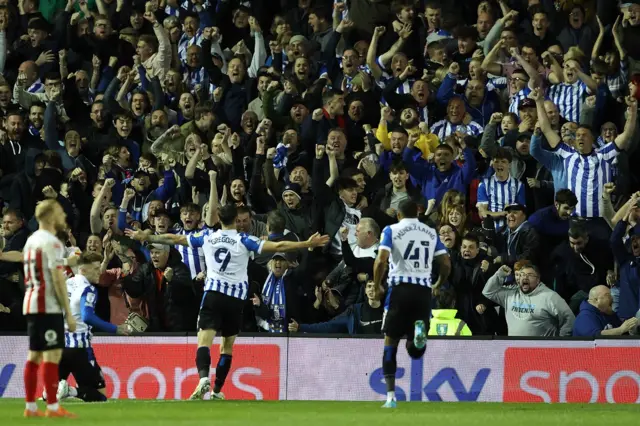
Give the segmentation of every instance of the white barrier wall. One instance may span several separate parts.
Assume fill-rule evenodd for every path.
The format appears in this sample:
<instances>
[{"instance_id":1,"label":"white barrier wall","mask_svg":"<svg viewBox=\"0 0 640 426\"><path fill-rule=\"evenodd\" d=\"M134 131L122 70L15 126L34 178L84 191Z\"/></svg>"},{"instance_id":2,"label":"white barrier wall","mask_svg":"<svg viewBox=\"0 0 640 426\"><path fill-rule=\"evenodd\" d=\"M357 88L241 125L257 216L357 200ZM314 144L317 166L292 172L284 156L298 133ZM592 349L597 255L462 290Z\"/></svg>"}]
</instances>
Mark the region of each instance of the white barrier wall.
<instances>
[{"instance_id":1,"label":"white barrier wall","mask_svg":"<svg viewBox=\"0 0 640 426\"><path fill-rule=\"evenodd\" d=\"M400 400L425 401L553 402L640 403L640 340L557 341L455 340L431 340L423 360L411 360L402 346L398 352L397 393ZM386 393L381 367L383 341L376 339L301 338L260 338L242 337L236 341L232 367L225 386L225 393L229 399L302 400L348 400L365 401L384 400ZM186 399L198 382L195 364L195 337L98 337L93 340L96 355L106 377L108 396L112 398ZM26 337L0 337L0 397L23 397L23 369L28 343ZM216 365L218 349L216 345L212 350L212 368Z\"/></svg>"}]
</instances>

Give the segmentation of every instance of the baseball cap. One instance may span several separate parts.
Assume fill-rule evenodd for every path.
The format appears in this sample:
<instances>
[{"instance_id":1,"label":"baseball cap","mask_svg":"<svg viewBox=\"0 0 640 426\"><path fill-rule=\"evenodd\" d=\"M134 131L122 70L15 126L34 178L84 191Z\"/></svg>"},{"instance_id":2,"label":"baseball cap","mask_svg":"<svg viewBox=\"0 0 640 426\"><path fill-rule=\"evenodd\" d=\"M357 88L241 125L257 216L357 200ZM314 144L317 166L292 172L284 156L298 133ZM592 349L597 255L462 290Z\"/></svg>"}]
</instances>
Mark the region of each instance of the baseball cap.
<instances>
[{"instance_id":1,"label":"baseball cap","mask_svg":"<svg viewBox=\"0 0 640 426\"><path fill-rule=\"evenodd\" d=\"M435 32L433 32L428 36L426 41L427 45L427 46L432 43L444 40L448 40L453 38L449 32L443 30L439 30Z\"/></svg>"},{"instance_id":2,"label":"baseball cap","mask_svg":"<svg viewBox=\"0 0 640 426\"><path fill-rule=\"evenodd\" d=\"M170 249L170 247L169 245L159 244L155 243L157 244L153 244L149 245L149 249L152 250L154 249L162 251L167 251L167 253Z\"/></svg>"},{"instance_id":3,"label":"baseball cap","mask_svg":"<svg viewBox=\"0 0 640 426\"><path fill-rule=\"evenodd\" d=\"M522 206L524 205L517 203L513 203L515 204L511 204L505 207L504 210L508 212L513 211L520 211L525 212L526 210L525 206Z\"/></svg>"},{"instance_id":4,"label":"baseball cap","mask_svg":"<svg viewBox=\"0 0 640 426\"><path fill-rule=\"evenodd\" d=\"M536 103L533 99L527 98L526 98L519 102L518 109L519 110L526 108L536 108Z\"/></svg>"},{"instance_id":5,"label":"baseball cap","mask_svg":"<svg viewBox=\"0 0 640 426\"><path fill-rule=\"evenodd\" d=\"M307 39L302 35L294 35L289 41L289 45L290 45L297 43L307 44Z\"/></svg>"},{"instance_id":6,"label":"baseball cap","mask_svg":"<svg viewBox=\"0 0 640 426\"><path fill-rule=\"evenodd\" d=\"M279 258L283 260L288 260L286 261L290 260L288 259L286 254L281 252L277 252L272 255L271 260L273 260L277 258Z\"/></svg>"}]
</instances>

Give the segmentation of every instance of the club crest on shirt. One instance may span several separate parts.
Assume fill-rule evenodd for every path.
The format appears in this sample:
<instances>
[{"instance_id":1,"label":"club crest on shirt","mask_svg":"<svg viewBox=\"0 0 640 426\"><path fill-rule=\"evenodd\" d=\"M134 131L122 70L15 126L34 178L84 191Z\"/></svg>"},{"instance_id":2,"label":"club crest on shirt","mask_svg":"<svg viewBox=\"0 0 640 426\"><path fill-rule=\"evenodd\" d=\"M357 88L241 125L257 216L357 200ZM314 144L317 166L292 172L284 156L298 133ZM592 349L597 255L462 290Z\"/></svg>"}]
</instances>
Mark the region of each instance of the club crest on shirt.
<instances>
[{"instance_id":1,"label":"club crest on shirt","mask_svg":"<svg viewBox=\"0 0 640 426\"><path fill-rule=\"evenodd\" d=\"M447 335L448 329L448 324L437 324L436 327L436 331L437 335L442 336L443 336Z\"/></svg>"}]
</instances>

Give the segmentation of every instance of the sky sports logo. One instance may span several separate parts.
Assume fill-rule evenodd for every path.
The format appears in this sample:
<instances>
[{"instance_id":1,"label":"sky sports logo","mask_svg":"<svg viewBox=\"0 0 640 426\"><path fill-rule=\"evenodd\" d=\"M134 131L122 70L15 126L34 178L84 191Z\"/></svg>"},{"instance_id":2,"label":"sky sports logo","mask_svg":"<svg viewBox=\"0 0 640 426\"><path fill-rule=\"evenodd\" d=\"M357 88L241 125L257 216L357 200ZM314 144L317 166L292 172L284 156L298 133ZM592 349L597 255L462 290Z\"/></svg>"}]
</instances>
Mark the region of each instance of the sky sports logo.
<instances>
[{"instance_id":1,"label":"sky sports logo","mask_svg":"<svg viewBox=\"0 0 640 426\"><path fill-rule=\"evenodd\" d=\"M585 403L640 403L640 348L620 347L571 348L508 348L505 352L503 402Z\"/></svg>"},{"instance_id":2,"label":"sky sports logo","mask_svg":"<svg viewBox=\"0 0 640 426\"><path fill-rule=\"evenodd\" d=\"M187 399L197 384L199 379L194 363L196 346L191 344L110 344L94 344L96 357L103 371L107 385L107 397L115 399ZM278 400L280 396L280 361L281 353L279 345L261 344L235 344L234 349L233 362L225 384L225 394L229 399L240 400ZM215 345L211 347L212 362L211 369L212 382L215 375L215 367L218 360L219 346Z\"/></svg>"}]
</instances>

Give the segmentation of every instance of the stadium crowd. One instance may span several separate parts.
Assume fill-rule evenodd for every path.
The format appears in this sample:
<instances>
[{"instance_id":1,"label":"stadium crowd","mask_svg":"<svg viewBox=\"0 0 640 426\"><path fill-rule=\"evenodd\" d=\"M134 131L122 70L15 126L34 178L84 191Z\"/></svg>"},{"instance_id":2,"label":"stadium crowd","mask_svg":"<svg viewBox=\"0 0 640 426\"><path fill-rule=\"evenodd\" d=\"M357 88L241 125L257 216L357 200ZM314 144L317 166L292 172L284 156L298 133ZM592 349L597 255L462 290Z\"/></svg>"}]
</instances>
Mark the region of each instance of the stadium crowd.
<instances>
[{"instance_id":1,"label":"stadium crowd","mask_svg":"<svg viewBox=\"0 0 640 426\"><path fill-rule=\"evenodd\" d=\"M408 198L419 204L422 219L436 228L452 260L448 282L433 291L434 333L527 336L590 336L635 333L640 302L640 188L637 103L640 68L640 0L149 0L0 0L0 185L3 250L0 259L0 332L24 331L21 249L35 228L34 209L43 199L58 199L68 216L67 253L92 252L103 256L96 314L119 326L134 312L146 319L148 332L194 331L206 273L203 248L139 244L125 235L127 228L192 235L207 226L216 228L217 207L233 202L238 208L237 230L270 241L305 240L317 230L333 239L323 250L257 256L249 265L250 289L244 312L243 331L379 334L384 310L371 278L382 228L396 222L398 205Z\"/></svg>"}]
</instances>

